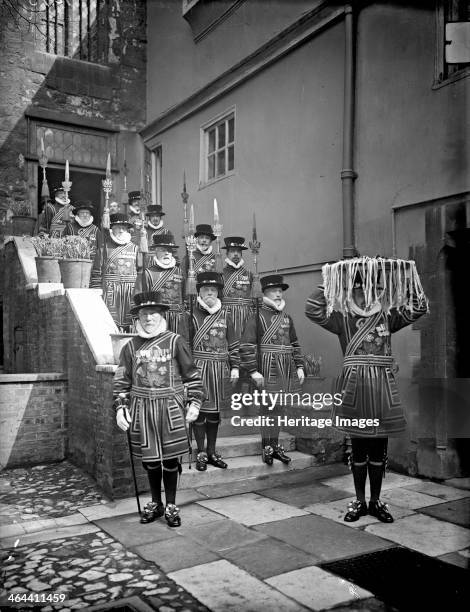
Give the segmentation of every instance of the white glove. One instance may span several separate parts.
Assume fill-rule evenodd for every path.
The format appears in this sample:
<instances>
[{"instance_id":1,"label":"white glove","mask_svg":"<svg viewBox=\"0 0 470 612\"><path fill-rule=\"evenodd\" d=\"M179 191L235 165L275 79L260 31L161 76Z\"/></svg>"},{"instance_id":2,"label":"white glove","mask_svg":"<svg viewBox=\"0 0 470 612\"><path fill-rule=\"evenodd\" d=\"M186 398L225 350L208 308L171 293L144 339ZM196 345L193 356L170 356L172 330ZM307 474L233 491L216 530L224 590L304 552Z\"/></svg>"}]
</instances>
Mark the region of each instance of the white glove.
<instances>
[{"instance_id":1,"label":"white glove","mask_svg":"<svg viewBox=\"0 0 470 612\"><path fill-rule=\"evenodd\" d=\"M231 378L231 383L234 384L238 381L239 377L239 369L237 368L232 368L230 376Z\"/></svg>"},{"instance_id":2,"label":"white glove","mask_svg":"<svg viewBox=\"0 0 470 612\"><path fill-rule=\"evenodd\" d=\"M193 422L198 418L199 414L199 408L196 404L192 403L188 407L186 415L186 420L189 424Z\"/></svg>"},{"instance_id":3,"label":"white glove","mask_svg":"<svg viewBox=\"0 0 470 612\"><path fill-rule=\"evenodd\" d=\"M129 429L129 423L130 425L131 419L128 410L125 406L124 408L120 408L117 410L116 417L116 422L118 426L121 430L126 431Z\"/></svg>"},{"instance_id":4,"label":"white glove","mask_svg":"<svg viewBox=\"0 0 470 612\"><path fill-rule=\"evenodd\" d=\"M297 374L301 385L303 384L305 377L305 376L303 368L298 368L297 370Z\"/></svg>"},{"instance_id":5,"label":"white glove","mask_svg":"<svg viewBox=\"0 0 470 612\"><path fill-rule=\"evenodd\" d=\"M262 374L257 371L256 371L251 374L252 381L253 380L258 387L262 387L264 384L264 378Z\"/></svg>"}]
</instances>

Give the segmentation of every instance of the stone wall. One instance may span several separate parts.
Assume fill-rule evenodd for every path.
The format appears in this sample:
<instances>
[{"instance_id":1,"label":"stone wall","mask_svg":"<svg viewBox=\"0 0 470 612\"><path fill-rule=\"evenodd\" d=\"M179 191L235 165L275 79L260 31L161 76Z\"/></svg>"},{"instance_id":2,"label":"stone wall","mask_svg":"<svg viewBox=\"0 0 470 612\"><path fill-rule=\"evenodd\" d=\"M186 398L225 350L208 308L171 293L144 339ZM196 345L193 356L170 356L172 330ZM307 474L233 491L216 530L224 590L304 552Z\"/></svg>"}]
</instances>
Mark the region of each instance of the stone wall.
<instances>
[{"instance_id":1,"label":"stone wall","mask_svg":"<svg viewBox=\"0 0 470 612\"><path fill-rule=\"evenodd\" d=\"M0 468L33 465L64 460L65 456L67 433L66 410L67 382L63 374L42 374L38 375L22 374L6 375L0 374L0 428L2 432L0 439Z\"/></svg>"}]
</instances>

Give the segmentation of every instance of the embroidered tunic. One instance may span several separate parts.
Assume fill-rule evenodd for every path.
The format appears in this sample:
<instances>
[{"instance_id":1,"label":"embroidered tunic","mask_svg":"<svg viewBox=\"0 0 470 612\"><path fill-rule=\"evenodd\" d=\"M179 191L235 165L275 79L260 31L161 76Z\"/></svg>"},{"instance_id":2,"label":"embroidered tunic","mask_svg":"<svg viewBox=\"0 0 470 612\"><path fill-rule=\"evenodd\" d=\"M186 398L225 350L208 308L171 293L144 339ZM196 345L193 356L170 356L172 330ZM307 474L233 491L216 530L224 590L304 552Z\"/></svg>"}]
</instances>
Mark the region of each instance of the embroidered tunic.
<instances>
[{"instance_id":1,"label":"embroidered tunic","mask_svg":"<svg viewBox=\"0 0 470 612\"><path fill-rule=\"evenodd\" d=\"M45 228L51 237L62 237L66 228L66 224L64 220L65 206L58 203L49 201L47 202L43 211Z\"/></svg>"},{"instance_id":2,"label":"embroidered tunic","mask_svg":"<svg viewBox=\"0 0 470 612\"><path fill-rule=\"evenodd\" d=\"M247 319L253 314L253 306L251 297L252 275L247 269L243 267L235 269L227 264L223 270L223 274L224 282L222 303L225 308L231 313L234 325L236 337L240 339Z\"/></svg>"},{"instance_id":3,"label":"embroidered tunic","mask_svg":"<svg viewBox=\"0 0 470 612\"><path fill-rule=\"evenodd\" d=\"M97 248L97 244L100 240L101 233L96 225L92 224L86 227L82 227L76 220L74 220L67 224L65 230L65 235L69 236L76 235L87 239L90 245L90 252L92 259L95 256Z\"/></svg>"},{"instance_id":4,"label":"embroidered tunic","mask_svg":"<svg viewBox=\"0 0 470 612\"><path fill-rule=\"evenodd\" d=\"M103 298L118 328L128 328L132 321L130 313L131 302L137 275L137 247L131 242L124 245L120 245L113 241L107 231L106 242L97 249L92 270L90 287L95 288L103 287Z\"/></svg>"},{"instance_id":5,"label":"embroidered tunic","mask_svg":"<svg viewBox=\"0 0 470 612\"><path fill-rule=\"evenodd\" d=\"M263 303L259 309L259 329L261 356L261 368L260 372L264 377L266 390L271 391L294 392L300 392L301 388L297 372L297 368L303 367L303 360L293 321L288 314ZM240 343L240 364L251 374L258 370L257 349L257 324L256 314L247 321Z\"/></svg>"},{"instance_id":6,"label":"embroidered tunic","mask_svg":"<svg viewBox=\"0 0 470 612\"><path fill-rule=\"evenodd\" d=\"M165 314L169 330L182 334L186 339L188 334L187 327L186 315L183 308L183 295L182 291L183 283L183 278L181 270L177 265L168 269L163 268L156 264L145 269L143 277L143 291L158 291L162 294L164 302L170 304L170 308Z\"/></svg>"},{"instance_id":7,"label":"embroidered tunic","mask_svg":"<svg viewBox=\"0 0 470 612\"><path fill-rule=\"evenodd\" d=\"M131 418L130 433L132 453L144 462L160 461L180 456L187 451L189 446L185 421L183 384L185 387L187 400L199 406L202 399L202 385L199 371L194 364L187 344L180 336L169 331L165 331L154 338L146 339L139 337L133 338L126 344L121 352L119 364L113 380L113 393L115 398L123 392L130 400L129 409Z\"/></svg>"},{"instance_id":8,"label":"embroidered tunic","mask_svg":"<svg viewBox=\"0 0 470 612\"><path fill-rule=\"evenodd\" d=\"M205 392L204 401L200 412L219 412L223 401L230 397L230 369L239 367L239 357L238 353L239 343L235 335L231 315L223 308L214 314L210 314L198 305L194 308L193 315L194 336L193 341L193 359L200 370Z\"/></svg>"},{"instance_id":9,"label":"embroidered tunic","mask_svg":"<svg viewBox=\"0 0 470 612\"><path fill-rule=\"evenodd\" d=\"M349 434L353 433L358 436L385 436L403 431L407 425L398 390L395 374L397 367L391 349L391 334L411 324L426 313L426 306L419 308L417 301L413 311L392 309L389 315L382 311L366 317L352 314L344 315L337 311L333 311L330 317L326 317L326 302L322 287L309 297L306 306L306 317L338 336L344 355L342 372L336 383L336 391L342 394L343 401L341 405L333 407L333 420L337 417L352 419L379 419L379 426L370 426L365 428L343 427L337 428Z\"/></svg>"}]
</instances>

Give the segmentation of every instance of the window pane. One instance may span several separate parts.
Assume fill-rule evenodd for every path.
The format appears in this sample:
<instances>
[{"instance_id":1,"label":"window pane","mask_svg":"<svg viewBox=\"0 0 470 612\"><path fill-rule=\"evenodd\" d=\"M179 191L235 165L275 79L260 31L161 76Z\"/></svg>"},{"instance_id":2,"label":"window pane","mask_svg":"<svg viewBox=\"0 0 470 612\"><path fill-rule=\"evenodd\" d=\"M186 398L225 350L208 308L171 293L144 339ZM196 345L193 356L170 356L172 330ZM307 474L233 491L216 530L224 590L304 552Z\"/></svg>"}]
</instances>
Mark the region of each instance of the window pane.
<instances>
[{"instance_id":1,"label":"window pane","mask_svg":"<svg viewBox=\"0 0 470 612\"><path fill-rule=\"evenodd\" d=\"M225 174L225 150L223 150L217 153L217 176L221 176L221 175Z\"/></svg>"},{"instance_id":2,"label":"window pane","mask_svg":"<svg viewBox=\"0 0 470 612\"><path fill-rule=\"evenodd\" d=\"M215 150L215 146L216 132L215 128L211 129L208 133L208 152L211 153Z\"/></svg>"},{"instance_id":3,"label":"window pane","mask_svg":"<svg viewBox=\"0 0 470 612\"><path fill-rule=\"evenodd\" d=\"M228 171L235 169L234 168L234 147L233 145L228 147L228 167L227 165Z\"/></svg>"},{"instance_id":4,"label":"window pane","mask_svg":"<svg viewBox=\"0 0 470 612\"><path fill-rule=\"evenodd\" d=\"M218 149L219 149L225 146L225 137L226 135L225 122L218 126Z\"/></svg>"},{"instance_id":5,"label":"window pane","mask_svg":"<svg viewBox=\"0 0 470 612\"><path fill-rule=\"evenodd\" d=\"M229 143L234 141L234 117L232 117L228 122L228 141Z\"/></svg>"},{"instance_id":6,"label":"window pane","mask_svg":"<svg viewBox=\"0 0 470 612\"><path fill-rule=\"evenodd\" d=\"M210 179L214 178L215 174L215 155L212 155L208 157L208 179Z\"/></svg>"}]
</instances>

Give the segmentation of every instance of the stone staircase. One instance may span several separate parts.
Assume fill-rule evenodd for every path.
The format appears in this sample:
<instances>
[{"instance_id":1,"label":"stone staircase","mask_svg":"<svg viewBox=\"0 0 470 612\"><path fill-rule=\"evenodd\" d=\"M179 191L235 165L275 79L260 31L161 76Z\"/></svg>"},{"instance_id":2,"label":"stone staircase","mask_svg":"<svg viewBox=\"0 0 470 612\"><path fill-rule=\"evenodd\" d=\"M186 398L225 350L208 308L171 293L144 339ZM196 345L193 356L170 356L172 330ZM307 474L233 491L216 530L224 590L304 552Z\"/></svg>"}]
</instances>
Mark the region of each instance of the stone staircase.
<instances>
[{"instance_id":1,"label":"stone staircase","mask_svg":"<svg viewBox=\"0 0 470 612\"><path fill-rule=\"evenodd\" d=\"M218 438L217 451L221 454L228 465L227 469L223 470L209 465L206 471L200 472L195 469L195 462L189 470L187 454L184 459L185 464L178 488L183 489L193 488L215 484L222 484L296 470L300 470L310 467L314 464L314 456L295 451L295 437L282 431L279 440L292 459L289 465L285 465L275 460L272 466L267 466L261 459L260 437L258 433L253 433L253 427L243 434L239 435L223 435ZM192 457L195 459L195 450Z\"/></svg>"}]
</instances>

